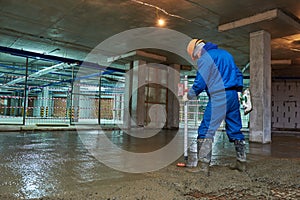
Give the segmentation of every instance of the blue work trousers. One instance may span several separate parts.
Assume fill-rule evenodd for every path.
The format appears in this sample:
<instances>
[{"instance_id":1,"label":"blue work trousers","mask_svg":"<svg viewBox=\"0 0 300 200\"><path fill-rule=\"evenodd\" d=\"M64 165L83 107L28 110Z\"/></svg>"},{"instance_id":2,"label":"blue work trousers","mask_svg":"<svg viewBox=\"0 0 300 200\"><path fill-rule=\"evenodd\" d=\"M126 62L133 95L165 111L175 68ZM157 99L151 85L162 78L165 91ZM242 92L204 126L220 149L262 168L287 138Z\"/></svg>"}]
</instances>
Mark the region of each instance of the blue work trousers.
<instances>
[{"instance_id":1,"label":"blue work trousers","mask_svg":"<svg viewBox=\"0 0 300 200\"><path fill-rule=\"evenodd\" d=\"M233 142L235 140L244 140L244 136L241 131L242 125L240 111L240 104L238 98L238 94L236 90L228 90L209 95L209 101L206 107L202 121L198 129L198 139L202 139L207 138L213 139L215 133L220 126L223 120L225 120L226 126L226 131L229 141Z\"/></svg>"}]
</instances>

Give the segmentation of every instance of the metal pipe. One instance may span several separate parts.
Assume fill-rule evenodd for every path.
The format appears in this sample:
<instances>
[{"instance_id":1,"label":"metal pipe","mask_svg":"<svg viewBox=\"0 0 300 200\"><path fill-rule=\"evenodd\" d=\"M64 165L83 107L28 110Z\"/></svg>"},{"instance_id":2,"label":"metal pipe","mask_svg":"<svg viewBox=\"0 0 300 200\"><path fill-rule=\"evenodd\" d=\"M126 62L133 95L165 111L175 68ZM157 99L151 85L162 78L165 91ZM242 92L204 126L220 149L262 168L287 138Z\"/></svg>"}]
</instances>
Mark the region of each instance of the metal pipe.
<instances>
[{"instance_id":1,"label":"metal pipe","mask_svg":"<svg viewBox=\"0 0 300 200\"><path fill-rule=\"evenodd\" d=\"M27 111L26 113L27 107L27 93L28 87L27 83L28 77L28 58L26 58L26 70L25 77L24 90L24 94L23 109L23 125L25 125L26 121L26 117Z\"/></svg>"},{"instance_id":2,"label":"metal pipe","mask_svg":"<svg viewBox=\"0 0 300 200\"><path fill-rule=\"evenodd\" d=\"M185 102L184 105L184 158L187 162L188 158L188 102ZM188 92L186 91L188 88L188 78L189 77L185 76L184 83L184 92Z\"/></svg>"},{"instance_id":3,"label":"metal pipe","mask_svg":"<svg viewBox=\"0 0 300 200\"><path fill-rule=\"evenodd\" d=\"M250 66L250 62L246 64L246 65L241 71L243 74Z\"/></svg>"},{"instance_id":4,"label":"metal pipe","mask_svg":"<svg viewBox=\"0 0 300 200\"><path fill-rule=\"evenodd\" d=\"M25 68L20 66L13 66L7 65L0 63L0 67L5 67L3 68L14 70L24 71L26 70L26 66ZM71 75L55 72L51 72L49 74L57 75L68 76L66 77L71 77ZM38 70L30 69L27 70L30 72L38 72ZM21 74L13 72L9 72L9 74L22 75L24 74Z\"/></svg>"},{"instance_id":5,"label":"metal pipe","mask_svg":"<svg viewBox=\"0 0 300 200\"><path fill-rule=\"evenodd\" d=\"M102 95L101 90L101 77L100 75L99 82L99 95L98 110L98 125L101 125L101 93Z\"/></svg>"},{"instance_id":6,"label":"metal pipe","mask_svg":"<svg viewBox=\"0 0 300 200\"><path fill-rule=\"evenodd\" d=\"M121 69L105 66L100 66L99 64L86 61L78 60L69 58L65 58L51 55L43 54L22 50L16 49L0 46L0 52L6 53L17 56L43 60L54 62L58 62L58 63L62 62L67 63L76 63L76 64L91 68L106 70L113 70L121 72L125 72L126 71Z\"/></svg>"},{"instance_id":7,"label":"metal pipe","mask_svg":"<svg viewBox=\"0 0 300 200\"><path fill-rule=\"evenodd\" d=\"M74 82L74 66L72 66L72 78L70 84L71 84L70 99L71 103L70 101L70 111L71 109L70 116L70 125L72 125L72 121L73 109L73 96Z\"/></svg>"}]
</instances>

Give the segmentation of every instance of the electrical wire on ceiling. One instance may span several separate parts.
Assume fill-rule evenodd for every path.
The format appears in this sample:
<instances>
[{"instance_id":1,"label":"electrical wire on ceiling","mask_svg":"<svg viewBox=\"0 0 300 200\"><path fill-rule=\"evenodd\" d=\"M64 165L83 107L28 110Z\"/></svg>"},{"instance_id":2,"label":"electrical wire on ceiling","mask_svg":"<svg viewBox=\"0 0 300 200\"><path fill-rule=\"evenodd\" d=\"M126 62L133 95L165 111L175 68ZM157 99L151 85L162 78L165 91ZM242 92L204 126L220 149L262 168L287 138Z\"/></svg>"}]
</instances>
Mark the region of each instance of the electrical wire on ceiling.
<instances>
[{"instance_id":1,"label":"electrical wire on ceiling","mask_svg":"<svg viewBox=\"0 0 300 200\"><path fill-rule=\"evenodd\" d=\"M196 6L197 6L203 10L207 11L205 12L209 12L209 13L214 15L220 17L218 13L215 12L207 7L206 7L202 4L192 0L183 0L185 1L195 5Z\"/></svg>"},{"instance_id":2,"label":"electrical wire on ceiling","mask_svg":"<svg viewBox=\"0 0 300 200\"><path fill-rule=\"evenodd\" d=\"M151 4L141 1L137 0L130 0L133 2L146 6L154 8L162 12L166 15L172 17L177 18L190 22L192 22L192 20L188 19L178 15L172 14L168 12L164 9L158 6Z\"/></svg>"},{"instance_id":3,"label":"electrical wire on ceiling","mask_svg":"<svg viewBox=\"0 0 300 200\"><path fill-rule=\"evenodd\" d=\"M295 48L291 48L290 50L300 52L300 49Z\"/></svg>"}]
</instances>

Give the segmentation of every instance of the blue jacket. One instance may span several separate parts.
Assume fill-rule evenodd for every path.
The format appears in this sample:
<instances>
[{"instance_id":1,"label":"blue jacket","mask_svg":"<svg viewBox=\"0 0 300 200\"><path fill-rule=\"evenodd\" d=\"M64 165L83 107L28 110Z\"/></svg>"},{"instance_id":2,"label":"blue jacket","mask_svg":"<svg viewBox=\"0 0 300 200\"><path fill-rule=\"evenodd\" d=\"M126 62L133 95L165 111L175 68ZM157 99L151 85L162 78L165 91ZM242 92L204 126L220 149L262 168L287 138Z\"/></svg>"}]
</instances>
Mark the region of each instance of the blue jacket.
<instances>
[{"instance_id":1,"label":"blue jacket","mask_svg":"<svg viewBox=\"0 0 300 200\"><path fill-rule=\"evenodd\" d=\"M196 77L192 86L188 93L188 99L191 99L199 95L202 91L206 90L207 94L209 95L216 92L221 91L232 89L239 91L242 91L243 85L243 76L241 72L238 67L237 67L231 54L223 49L219 49L217 45L210 42L207 42L203 48L201 52L201 56L197 61L198 70L197 71Z\"/></svg>"}]
</instances>

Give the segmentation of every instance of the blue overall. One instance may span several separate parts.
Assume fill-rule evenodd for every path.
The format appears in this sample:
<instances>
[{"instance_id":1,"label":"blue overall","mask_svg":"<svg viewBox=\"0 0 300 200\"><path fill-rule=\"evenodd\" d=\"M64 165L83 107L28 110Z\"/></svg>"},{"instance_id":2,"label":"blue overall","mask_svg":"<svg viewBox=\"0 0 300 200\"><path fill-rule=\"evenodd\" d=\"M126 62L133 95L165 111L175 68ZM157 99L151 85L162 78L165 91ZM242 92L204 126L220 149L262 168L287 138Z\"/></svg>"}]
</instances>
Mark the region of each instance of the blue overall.
<instances>
[{"instance_id":1,"label":"blue overall","mask_svg":"<svg viewBox=\"0 0 300 200\"><path fill-rule=\"evenodd\" d=\"M220 126L223 120L225 120L226 126L226 132L228 137L231 142L235 140L244 140L244 136L241 130L242 127L240 111L240 105L237 92L242 91L243 85L243 77L241 72L236 65L232 56L229 52L218 48L218 46L208 41L202 49L200 58L197 61L198 70L193 85L188 93L188 99L192 99L199 95L203 91L205 90L209 98L208 104L207 104L202 121L198 129L198 139L210 138L213 139L215 133Z\"/></svg>"}]
</instances>

